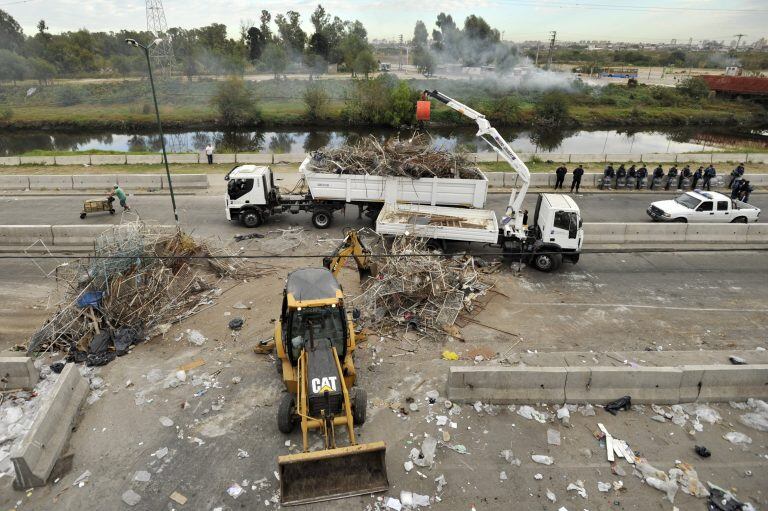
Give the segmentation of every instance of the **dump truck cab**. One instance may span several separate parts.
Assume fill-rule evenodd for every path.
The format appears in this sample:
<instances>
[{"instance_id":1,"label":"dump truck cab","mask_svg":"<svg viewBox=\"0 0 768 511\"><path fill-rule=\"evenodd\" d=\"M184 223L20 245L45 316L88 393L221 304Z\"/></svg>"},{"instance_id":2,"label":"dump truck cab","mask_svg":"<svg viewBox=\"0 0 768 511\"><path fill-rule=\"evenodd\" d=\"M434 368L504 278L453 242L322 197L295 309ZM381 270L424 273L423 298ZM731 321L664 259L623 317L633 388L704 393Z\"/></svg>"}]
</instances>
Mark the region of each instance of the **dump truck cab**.
<instances>
[{"instance_id":1,"label":"dump truck cab","mask_svg":"<svg viewBox=\"0 0 768 511\"><path fill-rule=\"evenodd\" d=\"M232 169L225 177L227 188L225 200L226 219L231 220L235 219L248 224L255 223L255 219L246 217L249 212L257 217L260 224L265 214L277 201L278 194L274 181L274 175L269 167L252 165L242 165Z\"/></svg>"},{"instance_id":2,"label":"dump truck cab","mask_svg":"<svg viewBox=\"0 0 768 511\"><path fill-rule=\"evenodd\" d=\"M545 193L538 196L536 208L534 214L532 228L536 230L534 236L546 244L555 245L562 253L577 252L581 247L584 234L582 221L579 207L571 197L563 194L549 194Z\"/></svg>"}]
</instances>

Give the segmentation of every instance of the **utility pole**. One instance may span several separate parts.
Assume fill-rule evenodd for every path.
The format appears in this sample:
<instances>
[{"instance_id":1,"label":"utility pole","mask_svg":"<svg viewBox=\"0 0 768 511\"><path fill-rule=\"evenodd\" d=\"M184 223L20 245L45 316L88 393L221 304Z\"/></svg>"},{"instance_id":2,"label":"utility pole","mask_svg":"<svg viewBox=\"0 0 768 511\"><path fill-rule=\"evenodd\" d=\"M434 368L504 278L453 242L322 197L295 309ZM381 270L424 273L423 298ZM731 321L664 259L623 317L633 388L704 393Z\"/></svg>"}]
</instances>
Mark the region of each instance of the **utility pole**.
<instances>
[{"instance_id":1,"label":"utility pole","mask_svg":"<svg viewBox=\"0 0 768 511\"><path fill-rule=\"evenodd\" d=\"M737 41L735 50L736 49L737 51L741 40L746 34L741 34L742 33L738 34L733 35L738 38Z\"/></svg>"},{"instance_id":2,"label":"utility pole","mask_svg":"<svg viewBox=\"0 0 768 511\"><path fill-rule=\"evenodd\" d=\"M538 65L539 51L540 47L540 43L538 40L537 42L536 54L535 59L535 67L539 66Z\"/></svg>"},{"instance_id":3,"label":"utility pole","mask_svg":"<svg viewBox=\"0 0 768 511\"><path fill-rule=\"evenodd\" d=\"M547 62L546 69L549 70L551 66L552 60L552 56L554 49L556 38L556 31L552 31L550 32L551 36L550 43L547 59Z\"/></svg>"},{"instance_id":4,"label":"utility pole","mask_svg":"<svg viewBox=\"0 0 768 511\"><path fill-rule=\"evenodd\" d=\"M399 34L399 47L398 58L399 56L398 63L398 70L402 70L403 68L402 49L403 51L403 34Z\"/></svg>"}]
</instances>

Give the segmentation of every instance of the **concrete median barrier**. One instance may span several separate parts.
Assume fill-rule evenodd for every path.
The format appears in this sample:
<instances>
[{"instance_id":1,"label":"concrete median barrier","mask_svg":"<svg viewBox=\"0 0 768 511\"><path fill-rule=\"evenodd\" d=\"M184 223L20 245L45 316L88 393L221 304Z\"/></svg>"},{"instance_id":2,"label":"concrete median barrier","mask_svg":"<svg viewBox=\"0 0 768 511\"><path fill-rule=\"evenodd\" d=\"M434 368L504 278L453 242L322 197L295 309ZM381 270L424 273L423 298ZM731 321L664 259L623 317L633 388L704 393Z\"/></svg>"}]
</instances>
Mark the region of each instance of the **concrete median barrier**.
<instances>
[{"instance_id":1,"label":"concrete median barrier","mask_svg":"<svg viewBox=\"0 0 768 511\"><path fill-rule=\"evenodd\" d=\"M91 161L90 159L90 155L70 155L66 156L54 156L56 166L57 165L90 165Z\"/></svg>"},{"instance_id":2,"label":"concrete median barrier","mask_svg":"<svg viewBox=\"0 0 768 511\"><path fill-rule=\"evenodd\" d=\"M200 155L196 153L192 154L182 153L171 153L167 155L167 159L169 164L195 164L200 162Z\"/></svg>"},{"instance_id":3,"label":"concrete median barrier","mask_svg":"<svg viewBox=\"0 0 768 511\"><path fill-rule=\"evenodd\" d=\"M162 179L160 174L121 174L117 176L117 182L123 189L128 191L141 189L154 190L158 190L162 188Z\"/></svg>"},{"instance_id":4,"label":"concrete median barrier","mask_svg":"<svg viewBox=\"0 0 768 511\"><path fill-rule=\"evenodd\" d=\"M30 190L73 190L73 180L71 175L29 175L29 186Z\"/></svg>"},{"instance_id":5,"label":"concrete median barrier","mask_svg":"<svg viewBox=\"0 0 768 511\"><path fill-rule=\"evenodd\" d=\"M761 364L739 366L731 365L690 365L681 367L684 374L681 387L681 394L691 401L708 402L740 401L751 397L761 399L768 399L768 365Z\"/></svg>"},{"instance_id":6,"label":"concrete median barrier","mask_svg":"<svg viewBox=\"0 0 768 511\"><path fill-rule=\"evenodd\" d=\"M551 161L557 163L566 163L570 161L570 154L558 153L538 153L537 156L540 159L544 161Z\"/></svg>"},{"instance_id":7,"label":"concrete median barrier","mask_svg":"<svg viewBox=\"0 0 768 511\"><path fill-rule=\"evenodd\" d=\"M0 175L0 191L12 191L25 190L29 189L29 177L22 175Z\"/></svg>"},{"instance_id":8,"label":"concrete median barrier","mask_svg":"<svg viewBox=\"0 0 768 511\"><path fill-rule=\"evenodd\" d=\"M23 389L30 390L36 385L39 380L39 371L35 368L34 363L31 357L0 357L0 377L3 389Z\"/></svg>"},{"instance_id":9,"label":"concrete median barrier","mask_svg":"<svg viewBox=\"0 0 768 511\"><path fill-rule=\"evenodd\" d=\"M746 239L747 243L764 243L768 242L768 224L764 223L760 224L758 223L748 224L747 233L747 237Z\"/></svg>"},{"instance_id":10,"label":"concrete median barrier","mask_svg":"<svg viewBox=\"0 0 768 511\"><path fill-rule=\"evenodd\" d=\"M585 235L585 244L621 244L625 243L625 235L627 224L619 223L584 223Z\"/></svg>"},{"instance_id":11,"label":"concrete median barrier","mask_svg":"<svg viewBox=\"0 0 768 511\"><path fill-rule=\"evenodd\" d=\"M126 164L162 164L162 155L159 154L155 155L137 155L128 154L126 157Z\"/></svg>"},{"instance_id":12,"label":"concrete median barrier","mask_svg":"<svg viewBox=\"0 0 768 511\"><path fill-rule=\"evenodd\" d=\"M488 162L495 162L499 161L498 156L495 152L482 152L478 153L471 153L474 157L474 161L479 163Z\"/></svg>"},{"instance_id":13,"label":"concrete median barrier","mask_svg":"<svg viewBox=\"0 0 768 511\"><path fill-rule=\"evenodd\" d=\"M21 156L20 159L20 165L55 165L55 156Z\"/></svg>"},{"instance_id":14,"label":"concrete median barrier","mask_svg":"<svg viewBox=\"0 0 768 511\"><path fill-rule=\"evenodd\" d=\"M10 453L15 472L17 486L23 488L39 487L45 485L57 461L64 451L81 408L87 396L89 389L87 380L80 375L78 367L71 363L65 366L49 394L40 408L29 431L24 438Z\"/></svg>"},{"instance_id":15,"label":"concrete median barrier","mask_svg":"<svg viewBox=\"0 0 768 511\"><path fill-rule=\"evenodd\" d=\"M754 154L748 154L745 158L746 162L751 163L768 163L768 153L756 153Z\"/></svg>"},{"instance_id":16,"label":"concrete median barrier","mask_svg":"<svg viewBox=\"0 0 768 511\"><path fill-rule=\"evenodd\" d=\"M90 159L92 165L103 165L122 164L126 164L127 160L127 155L123 154L115 155L91 155Z\"/></svg>"},{"instance_id":17,"label":"concrete median barrier","mask_svg":"<svg viewBox=\"0 0 768 511\"><path fill-rule=\"evenodd\" d=\"M9 166L16 166L20 165L20 158L16 156L12 157L0 157L0 165Z\"/></svg>"},{"instance_id":18,"label":"concrete median barrier","mask_svg":"<svg viewBox=\"0 0 768 511\"><path fill-rule=\"evenodd\" d=\"M174 189L199 189L208 188L209 184L207 174L172 174L171 176ZM163 189L169 189L167 178L165 175L161 175L162 185Z\"/></svg>"},{"instance_id":19,"label":"concrete median barrier","mask_svg":"<svg viewBox=\"0 0 768 511\"><path fill-rule=\"evenodd\" d=\"M646 162L660 163L661 162L673 162L677 161L678 156L682 156L675 153L643 153L641 161Z\"/></svg>"},{"instance_id":20,"label":"concrete median barrier","mask_svg":"<svg viewBox=\"0 0 768 511\"><path fill-rule=\"evenodd\" d=\"M96 174L92 175L72 175L73 190L98 190L107 191L112 189L114 185L118 183L117 175L108 175Z\"/></svg>"},{"instance_id":21,"label":"concrete median barrier","mask_svg":"<svg viewBox=\"0 0 768 511\"><path fill-rule=\"evenodd\" d=\"M508 188L512 187L516 187L519 176L514 172L504 172L504 186Z\"/></svg>"},{"instance_id":22,"label":"concrete median barrier","mask_svg":"<svg viewBox=\"0 0 768 511\"><path fill-rule=\"evenodd\" d=\"M306 158L306 154L285 153L283 154L273 154L273 160L275 164L286 163L299 163L303 162Z\"/></svg>"},{"instance_id":23,"label":"concrete median barrier","mask_svg":"<svg viewBox=\"0 0 768 511\"><path fill-rule=\"evenodd\" d=\"M685 242L690 243L745 243L747 240L748 225L742 224L700 224L692 223L687 225L685 236Z\"/></svg>"},{"instance_id":24,"label":"concrete median barrier","mask_svg":"<svg viewBox=\"0 0 768 511\"><path fill-rule=\"evenodd\" d=\"M273 155L265 153L237 153L236 156L236 163L247 164L258 164L267 165L273 163Z\"/></svg>"},{"instance_id":25,"label":"concrete median barrier","mask_svg":"<svg viewBox=\"0 0 768 511\"><path fill-rule=\"evenodd\" d=\"M53 246L85 246L94 245L96 237L108 230L112 228L112 225L104 224L96 225L54 225L51 227L53 235Z\"/></svg>"},{"instance_id":26,"label":"concrete median barrier","mask_svg":"<svg viewBox=\"0 0 768 511\"><path fill-rule=\"evenodd\" d=\"M227 164L236 162L236 154L232 153L228 153L224 154L214 154L213 160L214 164L223 164L227 163ZM207 163L207 159L201 155L200 159L200 163Z\"/></svg>"},{"instance_id":27,"label":"concrete median barrier","mask_svg":"<svg viewBox=\"0 0 768 511\"><path fill-rule=\"evenodd\" d=\"M599 153L597 154L570 154L570 162L574 163L593 162L606 162L606 154ZM636 156L639 158L639 155Z\"/></svg>"},{"instance_id":28,"label":"concrete median barrier","mask_svg":"<svg viewBox=\"0 0 768 511\"><path fill-rule=\"evenodd\" d=\"M644 243L648 244L657 243L683 243L685 239L686 228L687 224L681 223L659 224L645 223L627 223L625 233L625 243L629 244L636 243Z\"/></svg>"},{"instance_id":29,"label":"concrete median barrier","mask_svg":"<svg viewBox=\"0 0 768 511\"><path fill-rule=\"evenodd\" d=\"M542 174L531 174L530 181L530 187L548 187L554 185L554 174Z\"/></svg>"},{"instance_id":30,"label":"concrete median barrier","mask_svg":"<svg viewBox=\"0 0 768 511\"><path fill-rule=\"evenodd\" d=\"M557 367L542 367L454 366L449 368L448 389L448 396L451 400L463 402L473 402L478 400L500 404L539 402L562 403L565 398L566 369Z\"/></svg>"},{"instance_id":31,"label":"concrete median barrier","mask_svg":"<svg viewBox=\"0 0 768 511\"><path fill-rule=\"evenodd\" d=\"M500 172L489 172L485 173L488 180L488 185L491 187L500 188L504 187L504 173Z\"/></svg>"},{"instance_id":32,"label":"concrete median barrier","mask_svg":"<svg viewBox=\"0 0 768 511\"><path fill-rule=\"evenodd\" d=\"M681 163L701 163L701 164L714 162L712 154L682 154L678 156L677 161Z\"/></svg>"},{"instance_id":33,"label":"concrete median barrier","mask_svg":"<svg viewBox=\"0 0 768 511\"><path fill-rule=\"evenodd\" d=\"M731 163L746 162L746 155L738 153L728 153L720 154L714 153L710 155L712 163ZM691 161L698 161L696 160L688 160ZM695 156L694 154L689 156Z\"/></svg>"},{"instance_id":34,"label":"concrete median barrier","mask_svg":"<svg viewBox=\"0 0 768 511\"><path fill-rule=\"evenodd\" d=\"M631 396L633 403L677 404L680 400L680 385L683 371L678 368L668 367L639 367L635 368L619 367L577 367L568 369L567 380L565 386L565 401L571 403L580 403L587 402L597 404L604 404L626 395Z\"/></svg>"},{"instance_id":35,"label":"concrete median barrier","mask_svg":"<svg viewBox=\"0 0 768 511\"><path fill-rule=\"evenodd\" d=\"M633 153L607 153L605 156L605 161L613 163L617 166L619 164L624 163L626 167L633 162L635 163L640 162L641 154Z\"/></svg>"},{"instance_id":36,"label":"concrete median barrier","mask_svg":"<svg viewBox=\"0 0 768 511\"><path fill-rule=\"evenodd\" d=\"M50 225L2 225L0 228L0 246L20 246L25 247L30 245L41 239L47 245L53 245L53 233Z\"/></svg>"}]
</instances>

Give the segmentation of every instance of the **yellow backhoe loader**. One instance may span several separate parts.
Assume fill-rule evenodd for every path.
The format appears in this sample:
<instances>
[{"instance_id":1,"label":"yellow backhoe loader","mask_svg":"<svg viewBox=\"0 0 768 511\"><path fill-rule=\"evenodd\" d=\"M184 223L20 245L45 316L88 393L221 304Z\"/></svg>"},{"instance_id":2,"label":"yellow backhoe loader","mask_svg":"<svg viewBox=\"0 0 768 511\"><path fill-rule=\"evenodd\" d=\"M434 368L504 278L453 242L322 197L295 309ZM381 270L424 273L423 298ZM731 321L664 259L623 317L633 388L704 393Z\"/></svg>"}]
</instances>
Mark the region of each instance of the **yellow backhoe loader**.
<instances>
[{"instance_id":1,"label":"yellow backhoe loader","mask_svg":"<svg viewBox=\"0 0 768 511\"><path fill-rule=\"evenodd\" d=\"M297 424L301 427L303 452L278 457L282 505L295 505L386 491L389 487L385 459L385 442L358 444L353 426L363 424L366 417L366 392L354 386L356 374L352 355L355 349L354 314L346 312L342 289L329 269L309 268L294 271L288 275L283 295L281 314L275 329L275 343L278 359L278 370L281 374L287 391L281 398L277 416L278 429L285 434L291 433ZM309 452L309 429L317 429L323 434L324 450ZM347 435L336 435L344 427Z\"/></svg>"},{"instance_id":2,"label":"yellow backhoe loader","mask_svg":"<svg viewBox=\"0 0 768 511\"><path fill-rule=\"evenodd\" d=\"M349 257L353 257L356 262L361 282L369 277L376 276L377 272L377 267L371 256L371 251L367 248L359 237L357 231L351 228L345 228L344 233L345 237L332 256L323 258L323 265L332 272L333 276L337 277L339 273L344 266Z\"/></svg>"}]
</instances>

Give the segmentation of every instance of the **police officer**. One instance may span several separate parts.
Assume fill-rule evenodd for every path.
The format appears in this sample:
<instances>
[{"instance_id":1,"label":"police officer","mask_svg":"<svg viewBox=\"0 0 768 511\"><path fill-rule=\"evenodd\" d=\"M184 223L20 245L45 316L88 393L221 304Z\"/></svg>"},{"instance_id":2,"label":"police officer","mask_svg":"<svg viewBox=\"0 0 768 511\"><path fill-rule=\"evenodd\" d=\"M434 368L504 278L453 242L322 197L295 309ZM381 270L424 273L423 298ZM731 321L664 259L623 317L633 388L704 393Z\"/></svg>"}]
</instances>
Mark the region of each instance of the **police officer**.
<instances>
[{"instance_id":1,"label":"police officer","mask_svg":"<svg viewBox=\"0 0 768 511\"><path fill-rule=\"evenodd\" d=\"M648 174L648 171L644 163L638 171L637 176L636 189L640 189L641 184L643 180L647 178Z\"/></svg>"},{"instance_id":2,"label":"police officer","mask_svg":"<svg viewBox=\"0 0 768 511\"><path fill-rule=\"evenodd\" d=\"M560 188L562 190L563 186L564 179L567 173L567 168L563 164L555 170L556 176L556 183L554 188L556 189Z\"/></svg>"},{"instance_id":3,"label":"police officer","mask_svg":"<svg viewBox=\"0 0 768 511\"><path fill-rule=\"evenodd\" d=\"M626 178L627 173L624 164L621 164L617 170L616 173L617 183L617 187L618 185L618 180L620 180Z\"/></svg>"},{"instance_id":4,"label":"police officer","mask_svg":"<svg viewBox=\"0 0 768 511\"><path fill-rule=\"evenodd\" d=\"M693 175L691 189L694 190L696 189L696 186L699 180L701 180L703 175L703 166L700 166L694 173Z\"/></svg>"},{"instance_id":5,"label":"police officer","mask_svg":"<svg viewBox=\"0 0 768 511\"><path fill-rule=\"evenodd\" d=\"M678 175L678 171L677 167L674 165L669 169L668 176L667 174L668 179L665 185L665 190L669 190L672 183L677 177Z\"/></svg>"},{"instance_id":6,"label":"police officer","mask_svg":"<svg viewBox=\"0 0 768 511\"><path fill-rule=\"evenodd\" d=\"M660 179L664 177L664 172L662 167L660 164L654 169L653 174L651 180L650 189L653 190L655 185L656 178Z\"/></svg>"},{"instance_id":7,"label":"police officer","mask_svg":"<svg viewBox=\"0 0 768 511\"><path fill-rule=\"evenodd\" d=\"M730 174L731 179L728 184L728 188L733 188L734 183L742 178L744 174L745 170L743 163L740 163Z\"/></svg>"},{"instance_id":8,"label":"police officer","mask_svg":"<svg viewBox=\"0 0 768 511\"><path fill-rule=\"evenodd\" d=\"M711 188L711 181L716 175L716 171L714 167L710 164L704 171L703 178L703 183L702 187L705 188L709 191Z\"/></svg>"},{"instance_id":9,"label":"police officer","mask_svg":"<svg viewBox=\"0 0 768 511\"><path fill-rule=\"evenodd\" d=\"M749 202L750 195L755 189L750 185L750 181L746 180L743 180L739 188L740 191L739 196L739 200L745 203Z\"/></svg>"},{"instance_id":10,"label":"police officer","mask_svg":"<svg viewBox=\"0 0 768 511\"><path fill-rule=\"evenodd\" d=\"M573 176L570 191L573 192L575 187L577 193L579 192L579 188L582 177L584 173L584 170L580 164L573 171Z\"/></svg>"},{"instance_id":11,"label":"police officer","mask_svg":"<svg viewBox=\"0 0 768 511\"><path fill-rule=\"evenodd\" d=\"M599 189L603 189L607 185L609 189L612 181L615 176L615 172L612 163L609 163L606 167L604 171L604 177Z\"/></svg>"},{"instance_id":12,"label":"police officer","mask_svg":"<svg viewBox=\"0 0 768 511\"><path fill-rule=\"evenodd\" d=\"M681 172L678 179L677 189L680 190L682 189L683 181L685 179L690 179L692 173L689 165L685 165L685 166Z\"/></svg>"}]
</instances>

